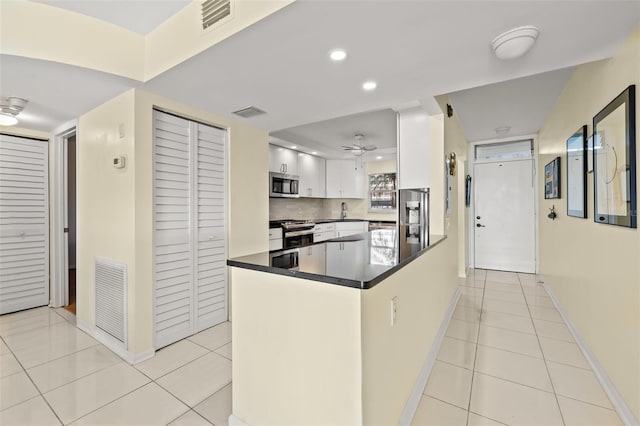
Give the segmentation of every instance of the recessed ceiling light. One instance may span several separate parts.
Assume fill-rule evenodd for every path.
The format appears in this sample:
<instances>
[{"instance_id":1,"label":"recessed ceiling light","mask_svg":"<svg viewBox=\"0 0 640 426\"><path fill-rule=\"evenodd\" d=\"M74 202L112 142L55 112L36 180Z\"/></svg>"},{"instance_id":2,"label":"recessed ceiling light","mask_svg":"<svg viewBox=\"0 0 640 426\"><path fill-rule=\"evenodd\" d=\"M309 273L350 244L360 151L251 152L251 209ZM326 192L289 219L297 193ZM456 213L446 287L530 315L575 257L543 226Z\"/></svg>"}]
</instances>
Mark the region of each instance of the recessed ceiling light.
<instances>
[{"instance_id":1,"label":"recessed ceiling light","mask_svg":"<svg viewBox=\"0 0 640 426\"><path fill-rule=\"evenodd\" d=\"M382 160L382 156L377 156L376 159L380 160L381 158Z\"/></svg>"},{"instance_id":2,"label":"recessed ceiling light","mask_svg":"<svg viewBox=\"0 0 640 426\"><path fill-rule=\"evenodd\" d=\"M345 51L341 49L336 49L330 52L330 58L334 61L343 61L347 56L346 51Z\"/></svg>"},{"instance_id":3,"label":"recessed ceiling light","mask_svg":"<svg viewBox=\"0 0 640 426\"><path fill-rule=\"evenodd\" d=\"M315 155L317 155L317 153L318 152L314 151L310 154Z\"/></svg>"},{"instance_id":4,"label":"recessed ceiling light","mask_svg":"<svg viewBox=\"0 0 640 426\"><path fill-rule=\"evenodd\" d=\"M376 81L370 80L369 81L365 81L362 86L364 90L369 91L376 89L377 85Z\"/></svg>"},{"instance_id":5,"label":"recessed ceiling light","mask_svg":"<svg viewBox=\"0 0 640 426\"><path fill-rule=\"evenodd\" d=\"M296 149L298 147L294 145L294 146L289 147L292 149Z\"/></svg>"}]
</instances>

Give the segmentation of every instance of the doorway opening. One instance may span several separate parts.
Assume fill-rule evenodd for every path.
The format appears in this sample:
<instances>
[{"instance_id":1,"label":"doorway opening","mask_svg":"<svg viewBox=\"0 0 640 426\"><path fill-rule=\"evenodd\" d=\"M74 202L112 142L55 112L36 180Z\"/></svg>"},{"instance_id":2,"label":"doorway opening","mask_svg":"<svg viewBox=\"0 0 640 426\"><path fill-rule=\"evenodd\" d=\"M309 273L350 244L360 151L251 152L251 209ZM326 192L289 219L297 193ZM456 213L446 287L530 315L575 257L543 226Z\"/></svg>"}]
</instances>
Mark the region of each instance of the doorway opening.
<instances>
[{"instance_id":1,"label":"doorway opening","mask_svg":"<svg viewBox=\"0 0 640 426\"><path fill-rule=\"evenodd\" d=\"M67 305L63 308L75 315L76 311L76 238L77 234L76 219L76 165L77 161L76 156L76 135L73 134L66 138L64 153L66 182L65 183L66 196L65 197L66 222L64 230L65 237L67 294L65 298Z\"/></svg>"}]
</instances>

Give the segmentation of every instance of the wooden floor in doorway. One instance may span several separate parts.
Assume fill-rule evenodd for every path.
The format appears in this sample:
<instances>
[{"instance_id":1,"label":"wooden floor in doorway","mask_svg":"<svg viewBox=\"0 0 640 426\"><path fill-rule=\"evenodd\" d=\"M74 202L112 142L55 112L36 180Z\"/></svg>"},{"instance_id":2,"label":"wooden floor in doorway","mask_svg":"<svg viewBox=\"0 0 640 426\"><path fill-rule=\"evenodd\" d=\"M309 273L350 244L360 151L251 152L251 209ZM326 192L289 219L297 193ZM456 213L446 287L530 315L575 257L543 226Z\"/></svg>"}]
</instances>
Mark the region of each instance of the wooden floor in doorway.
<instances>
[{"instance_id":1,"label":"wooden floor in doorway","mask_svg":"<svg viewBox=\"0 0 640 426\"><path fill-rule=\"evenodd\" d=\"M76 313L76 269L69 269L69 305L64 307L64 309L70 312L75 315Z\"/></svg>"}]
</instances>

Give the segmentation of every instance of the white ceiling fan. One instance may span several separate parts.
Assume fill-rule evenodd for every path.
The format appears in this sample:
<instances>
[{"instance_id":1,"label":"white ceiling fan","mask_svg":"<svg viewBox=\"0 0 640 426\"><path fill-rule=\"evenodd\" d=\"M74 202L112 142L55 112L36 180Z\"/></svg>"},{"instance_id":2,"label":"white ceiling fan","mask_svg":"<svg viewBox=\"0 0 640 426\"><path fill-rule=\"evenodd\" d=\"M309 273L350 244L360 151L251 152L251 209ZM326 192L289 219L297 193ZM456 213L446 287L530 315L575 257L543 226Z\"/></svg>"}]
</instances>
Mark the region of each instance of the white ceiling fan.
<instances>
[{"instance_id":1,"label":"white ceiling fan","mask_svg":"<svg viewBox=\"0 0 640 426\"><path fill-rule=\"evenodd\" d=\"M350 151L357 156L361 156L368 152L376 150L378 148L374 145L363 145L364 134L358 133L354 136L356 142L351 146L342 146L345 151Z\"/></svg>"}]
</instances>

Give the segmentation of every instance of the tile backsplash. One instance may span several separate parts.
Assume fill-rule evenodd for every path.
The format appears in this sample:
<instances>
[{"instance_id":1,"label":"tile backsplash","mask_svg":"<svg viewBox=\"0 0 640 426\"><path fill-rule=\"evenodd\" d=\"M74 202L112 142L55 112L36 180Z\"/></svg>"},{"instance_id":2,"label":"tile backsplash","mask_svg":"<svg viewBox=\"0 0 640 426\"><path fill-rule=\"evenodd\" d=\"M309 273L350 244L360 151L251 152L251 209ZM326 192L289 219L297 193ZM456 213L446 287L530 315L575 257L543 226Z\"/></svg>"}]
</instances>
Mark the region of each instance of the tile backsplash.
<instances>
[{"instance_id":1,"label":"tile backsplash","mask_svg":"<svg viewBox=\"0 0 640 426\"><path fill-rule=\"evenodd\" d=\"M324 199L302 198L295 199L279 198L269 198L269 216L270 220L288 219L301 219L305 220L320 219L339 219L341 211L341 203L346 201L347 207L347 218L352 219L379 220L385 220L396 221L396 213L372 213L368 212L366 199Z\"/></svg>"},{"instance_id":2,"label":"tile backsplash","mask_svg":"<svg viewBox=\"0 0 640 426\"><path fill-rule=\"evenodd\" d=\"M270 220L289 219L304 219L306 220L324 218L324 199L300 198L296 199L286 198L269 198L269 216Z\"/></svg>"}]
</instances>

